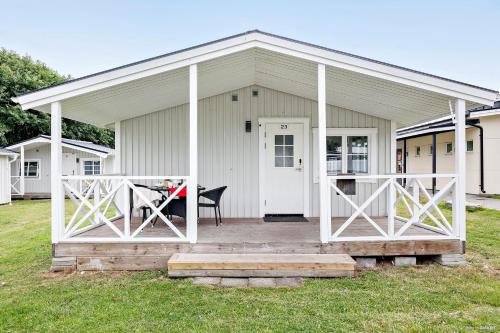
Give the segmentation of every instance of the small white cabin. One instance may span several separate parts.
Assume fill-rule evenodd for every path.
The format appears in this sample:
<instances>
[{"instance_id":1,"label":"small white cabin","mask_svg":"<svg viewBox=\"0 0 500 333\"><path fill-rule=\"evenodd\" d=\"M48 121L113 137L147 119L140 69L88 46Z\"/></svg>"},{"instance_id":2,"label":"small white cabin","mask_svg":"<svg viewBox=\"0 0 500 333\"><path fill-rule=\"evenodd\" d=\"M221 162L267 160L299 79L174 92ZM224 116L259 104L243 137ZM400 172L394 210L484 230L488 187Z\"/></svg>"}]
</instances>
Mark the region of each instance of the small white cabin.
<instances>
[{"instance_id":1,"label":"small white cabin","mask_svg":"<svg viewBox=\"0 0 500 333\"><path fill-rule=\"evenodd\" d=\"M18 154L12 151L0 147L0 205L10 203L11 199L11 195L10 176L11 164L18 158Z\"/></svg>"},{"instance_id":2,"label":"small white cabin","mask_svg":"<svg viewBox=\"0 0 500 333\"><path fill-rule=\"evenodd\" d=\"M164 268L170 255L177 252L220 253L334 253L355 256L393 256L459 254L463 252L466 238L465 191L465 110L480 106L492 106L499 95L498 91L471 85L359 56L255 30L112 69L19 96L13 99L25 110L32 109L51 114L53 184L52 189L52 240L55 258L76 261L77 269L139 269ZM456 117L454 141L459 143L454 156L457 167L453 173L396 174L396 130L450 114L450 106ZM115 129L116 176L68 176L62 165L65 143L61 139L61 117ZM198 195L202 187L215 190L226 188L218 207L225 223L213 219L214 209L206 209ZM89 181L98 194L91 199L70 183L79 180ZM439 193L431 195L421 182L434 178L443 179L445 184ZM451 218L443 213L438 205L447 196L454 198ZM131 213L137 202L145 203L142 217ZM276 224L269 218L289 218ZM160 201L155 191L166 193Z\"/></svg>"},{"instance_id":3,"label":"small white cabin","mask_svg":"<svg viewBox=\"0 0 500 333\"><path fill-rule=\"evenodd\" d=\"M50 198L51 186L51 159L50 136L42 135L5 147L9 150L19 154L19 158L12 165L10 172L10 187L13 198ZM62 171L63 175L71 176L82 175L96 175L111 174L113 171L114 149L99 145L86 141L75 140L63 138L62 141L63 150L62 159ZM75 183L79 189L84 190L86 186L85 182L80 181ZM24 168L20 167L24 164Z\"/></svg>"}]
</instances>

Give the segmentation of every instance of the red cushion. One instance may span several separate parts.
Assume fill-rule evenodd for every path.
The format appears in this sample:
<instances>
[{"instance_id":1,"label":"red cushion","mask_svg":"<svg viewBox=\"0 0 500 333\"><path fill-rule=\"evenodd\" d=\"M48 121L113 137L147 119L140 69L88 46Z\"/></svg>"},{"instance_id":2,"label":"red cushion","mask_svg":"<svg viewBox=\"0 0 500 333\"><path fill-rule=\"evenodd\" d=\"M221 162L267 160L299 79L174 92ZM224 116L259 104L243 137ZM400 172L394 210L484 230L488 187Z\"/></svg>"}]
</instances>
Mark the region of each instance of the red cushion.
<instances>
[{"instance_id":1,"label":"red cushion","mask_svg":"<svg viewBox=\"0 0 500 333\"><path fill-rule=\"evenodd\" d=\"M177 195L179 197L186 197L187 195L187 188L185 187L181 189ZM177 187L174 187L170 188L170 193L173 194L177 189Z\"/></svg>"}]
</instances>

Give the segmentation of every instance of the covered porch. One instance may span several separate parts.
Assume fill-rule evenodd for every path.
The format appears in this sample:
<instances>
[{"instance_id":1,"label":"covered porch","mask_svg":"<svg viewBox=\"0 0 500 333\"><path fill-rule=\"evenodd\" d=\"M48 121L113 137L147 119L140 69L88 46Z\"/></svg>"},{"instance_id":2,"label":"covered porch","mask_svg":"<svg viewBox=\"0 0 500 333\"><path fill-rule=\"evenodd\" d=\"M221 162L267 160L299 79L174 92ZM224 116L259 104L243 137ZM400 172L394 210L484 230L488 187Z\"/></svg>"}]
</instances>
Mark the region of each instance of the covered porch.
<instances>
[{"instance_id":1,"label":"covered porch","mask_svg":"<svg viewBox=\"0 0 500 333\"><path fill-rule=\"evenodd\" d=\"M233 248L242 251L248 243L265 251L276 251L272 244L288 251L335 251L368 255L461 253L466 236L465 217L465 108L476 105L491 105L497 97L497 92L261 32L253 31L98 74L17 98L23 108L34 108L52 114L52 236L56 256L69 255L78 249L105 248L138 249L146 247L161 252L165 249L208 250ZM456 169L452 174L396 174L396 129L446 114L454 113L456 130ZM102 126L114 127L116 152L114 176L61 176L61 120L62 116ZM290 130L293 124L303 124L295 130L303 138L300 155L271 155L280 159L280 167L286 166L287 157L293 158L288 168L301 174L299 191L290 190L286 182L271 183L271 178L261 177L266 167L269 130L262 130L270 119L277 127L272 130ZM233 182L227 203L233 205L235 210L225 211L225 222L219 227L197 214L197 185L223 185L228 179ZM185 220L169 219L162 211L174 198L154 203L137 190L137 184L152 185L167 179L179 180L187 191ZM264 223L260 218L269 212L269 190L284 189L284 203L297 208L310 222ZM130 195L138 195L152 211L143 222L130 212ZM327 153L327 137L337 137L343 145L336 158L341 163L336 171ZM422 184L423 179L442 178L447 185L438 193L430 194ZM354 142L354 136L367 147L377 147L370 152L349 152L346 142ZM439 205L448 194L454 199L452 217L444 215ZM80 180L89 181L91 190L83 193L70 184ZM357 166L359 172L352 171L354 160L366 161L366 167ZM298 201L288 200L287 193L302 193ZM289 145L275 141L273 148L285 150ZM223 156L232 156L229 161L218 163ZM70 197L71 205L64 201L65 196Z\"/></svg>"}]
</instances>

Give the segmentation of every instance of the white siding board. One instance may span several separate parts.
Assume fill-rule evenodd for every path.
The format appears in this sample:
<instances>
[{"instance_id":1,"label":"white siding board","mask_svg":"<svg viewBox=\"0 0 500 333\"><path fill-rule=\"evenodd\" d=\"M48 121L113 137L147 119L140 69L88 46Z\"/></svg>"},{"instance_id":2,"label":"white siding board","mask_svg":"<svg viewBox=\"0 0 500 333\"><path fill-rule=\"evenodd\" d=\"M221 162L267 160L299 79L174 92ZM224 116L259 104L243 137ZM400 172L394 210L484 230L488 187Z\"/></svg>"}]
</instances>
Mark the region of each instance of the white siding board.
<instances>
[{"instance_id":1,"label":"white siding board","mask_svg":"<svg viewBox=\"0 0 500 333\"><path fill-rule=\"evenodd\" d=\"M257 86L251 86L199 100L199 152L199 181L201 185L210 188L227 185L228 189L223 198L221 209L224 217L254 217L259 215L258 181L258 117L310 117L312 127L317 127L317 103L312 100ZM126 175L187 175L187 165L188 105L186 104L123 121L122 132L124 171ZM390 137L388 121L328 104L327 109L327 127L378 127L378 173L385 173L389 171L389 150L385 142ZM353 212L335 193L332 197L332 215L337 216L347 216ZM376 188L377 184L363 183L358 185L358 194L351 198L360 205ZM309 177L311 181L311 194L310 199L311 215L318 216L319 208L319 193L318 186L312 182L312 168ZM381 195L369 208L368 212L372 215L385 215L385 196ZM252 121L252 133L245 133L245 120ZM232 102L231 97L233 93L238 94L238 102ZM312 165L312 137L311 133L310 142L310 160ZM252 96L252 89L258 89L259 97ZM201 215L212 216L213 212L206 210Z\"/></svg>"}]
</instances>

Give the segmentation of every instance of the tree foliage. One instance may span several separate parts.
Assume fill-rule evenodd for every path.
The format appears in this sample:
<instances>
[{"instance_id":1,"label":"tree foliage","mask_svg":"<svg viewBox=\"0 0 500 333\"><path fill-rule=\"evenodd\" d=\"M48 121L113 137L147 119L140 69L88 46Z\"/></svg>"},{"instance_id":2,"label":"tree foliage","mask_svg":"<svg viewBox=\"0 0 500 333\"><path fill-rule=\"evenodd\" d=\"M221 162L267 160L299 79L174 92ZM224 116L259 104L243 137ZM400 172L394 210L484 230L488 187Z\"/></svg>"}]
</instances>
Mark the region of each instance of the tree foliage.
<instances>
[{"instance_id":1,"label":"tree foliage","mask_svg":"<svg viewBox=\"0 0 500 333\"><path fill-rule=\"evenodd\" d=\"M50 115L33 110L22 111L19 105L10 100L13 96L66 81L71 77L61 75L41 62L33 60L30 56L22 56L14 52L1 48L0 53L0 146L5 146L42 134L50 135ZM114 136L112 131L68 119L63 119L62 130L63 137L73 139L89 141L111 147L114 147Z\"/></svg>"}]
</instances>

